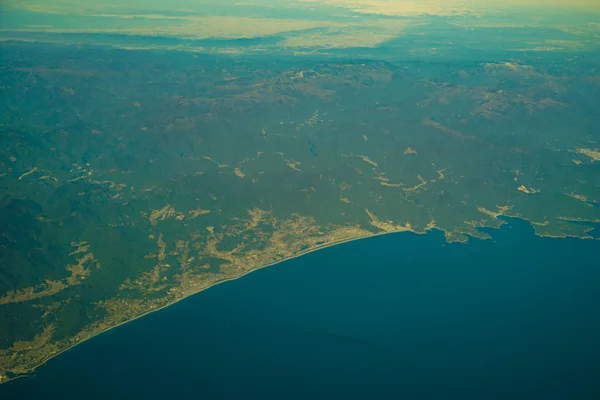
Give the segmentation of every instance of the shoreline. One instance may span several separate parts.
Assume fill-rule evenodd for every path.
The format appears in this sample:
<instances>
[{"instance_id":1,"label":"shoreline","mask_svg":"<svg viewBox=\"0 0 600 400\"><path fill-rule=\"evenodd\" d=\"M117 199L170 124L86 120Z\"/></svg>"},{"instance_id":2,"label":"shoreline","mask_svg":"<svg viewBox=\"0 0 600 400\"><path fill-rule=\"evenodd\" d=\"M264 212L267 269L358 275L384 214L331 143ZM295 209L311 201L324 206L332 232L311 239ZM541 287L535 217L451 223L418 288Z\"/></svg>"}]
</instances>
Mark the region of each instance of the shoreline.
<instances>
[{"instance_id":1,"label":"shoreline","mask_svg":"<svg viewBox=\"0 0 600 400\"><path fill-rule=\"evenodd\" d=\"M446 232L434 226L426 229L422 232L406 229L373 233L371 235L341 240L320 245L313 248L304 250L297 254L247 271L241 274L222 279L208 286L187 294L180 298L155 309L151 309L135 317L114 325L91 336L71 345L60 351L48 357L31 368L28 372L12 377L5 376L8 379L0 380L0 385L13 381L17 379L31 377L35 370L57 356L95 337L155 312L162 310L190 297L208 289L227 282L239 279L253 272L293 259L330 247L336 246L341 244L389 234L408 232L418 235L424 235L433 230L437 230L443 234ZM517 219L526 222L531 226L534 236L545 238L557 239L571 237L568 235L558 236L540 235L535 230L535 223L526 219L520 217L504 215L499 215L508 219ZM457 241L456 244L464 244L468 241ZM483 227L491 229L500 229L500 227ZM582 239L590 239L590 237L572 237ZM482 241L487 239L478 238ZM505 224L509 223L505 220Z\"/></svg>"},{"instance_id":2,"label":"shoreline","mask_svg":"<svg viewBox=\"0 0 600 400\"><path fill-rule=\"evenodd\" d=\"M371 235L343 240L324 244L304 251L292 256L252 269L241 274L220 280L206 287L200 289L184 296L159 308L151 309L135 317L119 323L97 333L91 336L71 345L60 351L48 357L33 367L26 373L5 379L0 381L0 385L13 381L17 379L31 377L31 375L36 369L45 364L52 359L85 342L95 337L126 324L148 315L152 313L160 311L192 296L202 292L208 289L227 282L239 279L253 272L296 258L330 247L354 241L395 233L408 232L421 235L427 233L427 230L423 232L419 232L408 230L400 230L396 231L375 233Z\"/></svg>"}]
</instances>

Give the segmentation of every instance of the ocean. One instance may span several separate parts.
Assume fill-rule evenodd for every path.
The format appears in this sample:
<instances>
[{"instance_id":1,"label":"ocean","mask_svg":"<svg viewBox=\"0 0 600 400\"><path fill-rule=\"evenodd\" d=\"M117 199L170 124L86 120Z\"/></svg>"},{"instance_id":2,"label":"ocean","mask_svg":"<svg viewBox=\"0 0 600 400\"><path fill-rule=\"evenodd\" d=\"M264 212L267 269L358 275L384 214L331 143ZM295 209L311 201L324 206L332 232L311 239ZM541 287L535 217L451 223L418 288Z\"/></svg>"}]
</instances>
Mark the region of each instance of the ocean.
<instances>
[{"instance_id":1,"label":"ocean","mask_svg":"<svg viewBox=\"0 0 600 400\"><path fill-rule=\"evenodd\" d=\"M421 235L404 232L369 238L328 248L254 272L238 280L218 285L167 308L107 332L67 351L38 369L34 375L0 386L1 399L57 398L64 399L161 399L165 398L230 399L590 399L600 398L600 240L537 238L528 223L512 219L499 230L490 230L493 240L472 240L467 244L446 244L440 231Z\"/></svg>"}]
</instances>

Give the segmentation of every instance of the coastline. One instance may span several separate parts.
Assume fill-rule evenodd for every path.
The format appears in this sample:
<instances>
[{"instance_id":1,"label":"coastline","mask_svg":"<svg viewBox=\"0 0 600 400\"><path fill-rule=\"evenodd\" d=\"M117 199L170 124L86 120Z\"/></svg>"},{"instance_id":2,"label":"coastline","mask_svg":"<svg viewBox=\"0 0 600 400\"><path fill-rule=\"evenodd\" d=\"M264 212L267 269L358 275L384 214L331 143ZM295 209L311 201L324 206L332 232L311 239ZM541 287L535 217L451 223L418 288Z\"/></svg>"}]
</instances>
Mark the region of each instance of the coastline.
<instances>
[{"instance_id":1,"label":"coastline","mask_svg":"<svg viewBox=\"0 0 600 400\"><path fill-rule=\"evenodd\" d=\"M89 340L104 333L131 322L155 312L162 310L194 295L216 286L220 284L239 279L253 272L314 252L330 247L350 242L394 233L409 232L416 234L426 234L428 231L419 232L408 230L399 230L395 231L374 233L371 235L337 241L320 245L311 249L307 249L298 254L252 269L241 274L219 280L211 285L185 295L174 301L157 308L151 309L135 317L119 323L99 332L71 345L60 351L48 357L41 362L34 366L26 373L0 380L0 385L21 378L30 377L35 370L57 356Z\"/></svg>"},{"instance_id":2,"label":"coastline","mask_svg":"<svg viewBox=\"0 0 600 400\"><path fill-rule=\"evenodd\" d=\"M293 259L330 247L336 246L341 244L395 233L408 232L419 235L425 235L431 230L437 230L444 234L447 232L437 227L433 226L421 231L417 231L405 228L391 231L376 232L366 236L345 239L323 244L309 249L304 250L295 255L287 257L277 261L260 266L237 275L231 276L218 281L210 285L184 295L182 297L157 308L151 309L130 319L123 321L73 344L41 361L25 373L17 375L13 377L1 376L0 385L21 378L31 377L35 370L57 356L93 338L127 323L131 322L155 312L162 310L194 295L220 284L239 279L253 272ZM595 239L592 237L582 237L572 236L565 234L562 236L553 236L540 234L535 231L535 223L522 217L505 215L498 215L510 219L516 219L524 221L531 225L533 235L543 238L547 238L558 239L571 237L581 239ZM468 243L468 241L454 241L454 243L464 244ZM499 227L481 227L491 229L499 229ZM486 240L490 238L479 238L482 240ZM509 222L505 221L503 225Z\"/></svg>"}]
</instances>

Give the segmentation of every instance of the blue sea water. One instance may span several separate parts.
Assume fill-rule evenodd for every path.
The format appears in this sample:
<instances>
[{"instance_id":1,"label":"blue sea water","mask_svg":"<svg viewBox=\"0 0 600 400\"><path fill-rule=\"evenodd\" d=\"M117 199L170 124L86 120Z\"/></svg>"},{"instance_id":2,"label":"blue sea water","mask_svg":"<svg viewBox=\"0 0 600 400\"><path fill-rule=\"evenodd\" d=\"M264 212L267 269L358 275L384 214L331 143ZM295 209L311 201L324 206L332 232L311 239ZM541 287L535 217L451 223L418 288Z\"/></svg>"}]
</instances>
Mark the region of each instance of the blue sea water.
<instances>
[{"instance_id":1,"label":"blue sea water","mask_svg":"<svg viewBox=\"0 0 600 400\"><path fill-rule=\"evenodd\" d=\"M594 240L536 238L528 224L511 219L510 224L492 232L493 240L473 240L468 244L446 244L439 231L424 235L399 233L338 245L255 272L241 279L219 285L165 309L98 336L48 362L32 376L0 386L0 398L121 399L144 398L257 399L600 399L600 241Z\"/></svg>"}]
</instances>

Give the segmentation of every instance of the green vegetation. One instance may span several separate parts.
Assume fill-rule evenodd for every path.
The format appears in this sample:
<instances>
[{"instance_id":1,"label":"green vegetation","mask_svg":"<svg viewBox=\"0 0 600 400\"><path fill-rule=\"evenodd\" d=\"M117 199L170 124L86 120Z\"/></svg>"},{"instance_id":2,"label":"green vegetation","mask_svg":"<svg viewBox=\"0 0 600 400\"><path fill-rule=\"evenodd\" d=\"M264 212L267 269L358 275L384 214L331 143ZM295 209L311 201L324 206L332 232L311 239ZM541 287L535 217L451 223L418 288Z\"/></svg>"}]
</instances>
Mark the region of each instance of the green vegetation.
<instances>
[{"instance_id":1,"label":"green vegetation","mask_svg":"<svg viewBox=\"0 0 600 400\"><path fill-rule=\"evenodd\" d=\"M200 42L174 42L114 35L111 46L92 45L105 39L92 35L46 35L43 44L37 32L6 32L1 63L0 188L0 381L29 372L56 354L108 329L175 302L215 284L241 276L253 270L333 244L388 232L442 230L450 243L490 237L482 228L504 225L503 216L529 220L541 236L591 238L600 218L600 89L598 45L587 36L580 47L560 40L576 37L562 28L546 32L551 43L532 28L531 42L515 46L525 27L486 50L486 45L502 28L485 27L477 37L463 27L443 22L428 27L414 26L401 41L391 39L380 46L343 51L329 48L300 55L267 39L213 43L208 51L192 51ZM448 43L448 32L461 44ZM74 38L84 44L68 45Z\"/></svg>"}]
</instances>

